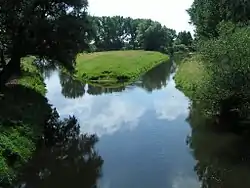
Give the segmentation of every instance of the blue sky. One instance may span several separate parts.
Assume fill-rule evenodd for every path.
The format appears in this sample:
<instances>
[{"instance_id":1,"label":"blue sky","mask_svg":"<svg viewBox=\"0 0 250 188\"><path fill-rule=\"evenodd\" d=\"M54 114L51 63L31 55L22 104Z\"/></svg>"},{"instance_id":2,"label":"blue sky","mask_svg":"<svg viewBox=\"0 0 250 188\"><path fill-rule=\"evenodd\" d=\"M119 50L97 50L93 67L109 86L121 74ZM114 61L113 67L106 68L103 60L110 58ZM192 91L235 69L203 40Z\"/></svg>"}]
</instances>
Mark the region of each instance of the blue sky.
<instances>
[{"instance_id":1,"label":"blue sky","mask_svg":"<svg viewBox=\"0 0 250 188\"><path fill-rule=\"evenodd\" d=\"M146 0L94 0L89 0L89 11L91 15L100 16L109 16L120 15L125 17L140 18L149 18L153 20L158 21L162 24L170 28L177 30L178 32L184 30L193 31L193 27L189 23L189 17L186 11L192 4L193 0L154 0L152 1Z\"/></svg>"}]
</instances>

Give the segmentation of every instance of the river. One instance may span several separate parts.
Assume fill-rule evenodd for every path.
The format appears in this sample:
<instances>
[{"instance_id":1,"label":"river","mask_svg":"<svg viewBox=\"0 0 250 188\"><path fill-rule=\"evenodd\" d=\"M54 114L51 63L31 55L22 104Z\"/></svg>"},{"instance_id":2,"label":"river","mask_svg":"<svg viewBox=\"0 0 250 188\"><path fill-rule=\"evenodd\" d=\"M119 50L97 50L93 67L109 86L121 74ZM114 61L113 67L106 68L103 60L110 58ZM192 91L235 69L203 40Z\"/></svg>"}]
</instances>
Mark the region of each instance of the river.
<instances>
[{"instance_id":1,"label":"river","mask_svg":"<svg viewBox=\"0 0 250 188\"><path fill-rule=\"evenodd\" d=\"M175 68L174 64L170 62L166 62L159 65L144 75L136 82L125 87L115 88L102 88L80 83L72 80L68 76L55 71L46 80L47 89L48 89L47 97L50 103L56 107L61 117L65 118L72 114L78 119L81 126L81 131L85 133L95 134L99 137L99 141L96 145L96 149L104 161L102 168L102 176L97 180L100 188L132 188L136 187L151 188L155 187L160 188L194 188L199 187L197 176L194 170L195 162L187 145L187 137L191 132L190 127L186 120L189 113L189 99L181 92L175 88L175 83L173 79Z\"/></svg>"},{"instance_id":2,"label":"river","mask_svg":"<svg viewBox=\"0 0 250 188\"><path fill-rule=\"evenodd\" d=\"M74 188L78 187L85 188L230 188L250 188L250 120L239 118L234 112L217 114L213 117L204 117L204 105L202 101L192 102L180 91L176 87L173 77L176 71L176 65L172 62L167 62L159 65L142 76L135 82L129 85L116 88L105 88L82 83L74 80L66 74L51 69L45 72L48 100L57 110L60 116L54 110L44 124L42 138L37 141L36 148L29 161L19 170L17 179L9 188ZM39 123L40 111L48 108L48 104L44 97L30 89L21 87L11 90L8 101L16 103L17 109L7 105L2 110L8 117L11 113L17 118L21 117L19 104L23 107L23 111L28 114L34 124ZM19 145L19 139L24 153L28 151L25 147L25 138L20 139L20 135L13 134L10 138L14 142L6 142L15 152L16 148L11 143ZM21 167L16 163L10 163L15 158L11 158L8 162L16 168ZM29 129L20 129L21 133L29 133ZM77 119L68 117L74 115ZM41 133L38 126L37 133Z\"/></svg>"}]
</instances>

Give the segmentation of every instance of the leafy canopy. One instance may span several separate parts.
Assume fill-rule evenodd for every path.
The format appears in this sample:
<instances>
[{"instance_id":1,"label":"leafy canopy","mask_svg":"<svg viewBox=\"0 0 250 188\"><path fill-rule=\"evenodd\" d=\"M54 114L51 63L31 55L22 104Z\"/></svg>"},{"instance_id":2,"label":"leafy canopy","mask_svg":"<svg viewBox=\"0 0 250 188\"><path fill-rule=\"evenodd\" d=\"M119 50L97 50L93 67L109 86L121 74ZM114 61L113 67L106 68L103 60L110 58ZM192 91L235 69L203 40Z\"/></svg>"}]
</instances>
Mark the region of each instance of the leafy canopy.
<instances>
[{"instance_id":1,"label":"leafy canopy","mask_svg":"<svg viewBox=\"0 0 250 188\"><path fill-rule=\"evenodd\" d=\"M16 64L20 63L19 59L27 55L33 55L52 60L55 60L52 62L59 62L67 68L71 68L76 54L87 48L88 40L88 32L90 28L87 17L87 8L88 4L87 0L21 0L17 1L1 0L0 13L0 24L1 36L0 34L1 45L5 47L6 52L11 59L16 59Z\"/></svg>"},{"instance_id":2,"label":"leafy canopy","mask_svg":"<svg viewBox=\"0 0 250 188\"><path fill-rule=\"evenodd\" d=\"M222 21L230 21L236 24L238 23L241 25L245 25L249 23L250 15L250 1L242 0L225 0L221 1L215 0L194 0L194 1L191 7L188 11L188 12L190 16L191 23L196 27L196 30L198 37L205 38L217 37L219 34L217 30L217 25Z\"/></svg>"}]
</instances>

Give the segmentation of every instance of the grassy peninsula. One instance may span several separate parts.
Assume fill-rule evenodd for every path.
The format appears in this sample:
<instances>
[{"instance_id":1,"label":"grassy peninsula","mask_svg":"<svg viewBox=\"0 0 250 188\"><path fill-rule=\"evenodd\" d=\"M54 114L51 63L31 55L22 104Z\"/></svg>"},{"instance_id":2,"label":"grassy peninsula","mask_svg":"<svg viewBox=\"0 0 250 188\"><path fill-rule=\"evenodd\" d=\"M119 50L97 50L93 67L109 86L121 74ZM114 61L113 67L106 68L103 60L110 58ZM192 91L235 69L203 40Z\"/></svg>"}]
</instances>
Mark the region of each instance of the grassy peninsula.
<instances>
[{"instance_id":1,"label":"grassy peninsula","mask_svg":"<svg viewBox=\"0 0 250 188\"><path fill-rule=\"evenodd\" d=\"M120 82L129 82L137 78L142 74L146 72L155 66L161 63L161 62L169 60L168 56L159 52L146 51L138 50L130 50L126 51L117 51L99 52L87 54L79 54L76 61L76 71L77 69L76 77L78 80L90 82L95 83L100 83L108 85L113 84Z\"/></svg>"}]
</instances>

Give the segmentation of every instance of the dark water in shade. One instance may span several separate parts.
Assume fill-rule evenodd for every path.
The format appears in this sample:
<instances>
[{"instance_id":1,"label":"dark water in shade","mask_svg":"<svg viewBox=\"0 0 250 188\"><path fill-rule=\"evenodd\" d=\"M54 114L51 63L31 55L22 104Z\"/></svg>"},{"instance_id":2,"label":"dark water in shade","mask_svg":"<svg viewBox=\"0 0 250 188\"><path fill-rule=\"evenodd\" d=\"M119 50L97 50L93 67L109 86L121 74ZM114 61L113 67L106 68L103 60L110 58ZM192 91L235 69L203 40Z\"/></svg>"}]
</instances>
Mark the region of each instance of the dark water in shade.
<instances>
[{"instance_id":1,"label":"dark water in shade","mask_svg":"<svg viewBox=\"0 0 250 188\"><path fill-rule=\"evenodd\" d=\"M175 84L173 79L174 73L174 67L172 63L168 62L162 64L148 72L138 81L126 87L114 88L102 88L80 83L72 80L66 75L54 71L46 81L48 91L47 95L48 101L56 107L61 117L68 117L68 115L75 115L81 126L81 131L84 132L97 134L99 141L96 145L96 149L104 161L102 168L102 176L97 180L99 187L104 188L194 188L200 187L196 173L194 171L194 167L196 163L187 144L187 137L191 133L191 129L186 119L189 113L189 101L184 94L175 88Z\"/></svg>"}]
</instances>

